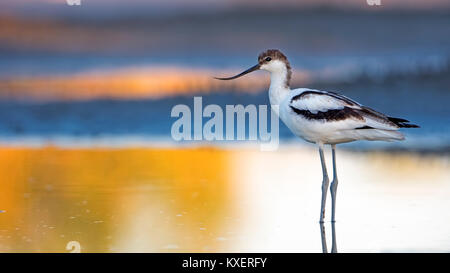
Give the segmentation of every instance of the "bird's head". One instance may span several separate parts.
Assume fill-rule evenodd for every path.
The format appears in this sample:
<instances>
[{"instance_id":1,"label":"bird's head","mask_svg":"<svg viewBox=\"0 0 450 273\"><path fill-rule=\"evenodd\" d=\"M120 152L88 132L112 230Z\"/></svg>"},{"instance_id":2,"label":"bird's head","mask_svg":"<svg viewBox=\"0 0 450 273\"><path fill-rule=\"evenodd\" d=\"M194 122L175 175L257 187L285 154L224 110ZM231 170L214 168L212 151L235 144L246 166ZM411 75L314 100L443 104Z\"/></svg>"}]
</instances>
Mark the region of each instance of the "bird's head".
<instances>
[{"instance_id":1,"label":"bird's head","mask_svg":"<svg viewBox=\"0 0 450 273\"><path fill-rule=\"evenodd\" d=\"M252 72L258 70L263 70L279 74L286 73L286 80L288 85L291 75L291 69L290 64L285 55L280 51L276 49L272 49L262 52L258 57L258 64L248 69L241 73L231 77L223 78L215 78L221 80L230 80L235 79Z\"/></svg>"},{"instance_id":2,"label":"bird's head","mask_svg":"<svg viewBox=\"0 0 450 273\"><path fill-rule=\"evenodd\" d=\"M290 69L290 65L288 60L286 56L280 51L276 49L271 49L261 53L258 57L258 61L259 69L271 72L281 72L286 69Z\"/></svg>"}]
</instances>

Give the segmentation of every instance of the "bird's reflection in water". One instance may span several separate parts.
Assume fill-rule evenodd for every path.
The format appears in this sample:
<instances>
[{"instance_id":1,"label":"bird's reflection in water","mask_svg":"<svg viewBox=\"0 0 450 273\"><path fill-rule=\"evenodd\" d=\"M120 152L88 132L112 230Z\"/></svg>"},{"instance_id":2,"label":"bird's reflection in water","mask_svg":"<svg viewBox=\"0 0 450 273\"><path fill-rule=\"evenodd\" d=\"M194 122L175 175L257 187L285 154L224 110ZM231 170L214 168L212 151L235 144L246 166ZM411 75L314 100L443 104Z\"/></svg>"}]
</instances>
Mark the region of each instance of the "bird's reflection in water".
<instances>
[{"instance_id":1,"label":"bird's reflection in water","mask_svg":"<svg viewBox=\"0 0 450 273\"><path fill-rule=\"evenodd\" d=\"M324 223L320 223L321 240L322 244L322 252L324 253L328 253L327 243L326 236L325 228ZM335 223L336 222L331 222L332 232L332 240L331 253L337 253L336 233Z\"/></svg>"}]
</instances>

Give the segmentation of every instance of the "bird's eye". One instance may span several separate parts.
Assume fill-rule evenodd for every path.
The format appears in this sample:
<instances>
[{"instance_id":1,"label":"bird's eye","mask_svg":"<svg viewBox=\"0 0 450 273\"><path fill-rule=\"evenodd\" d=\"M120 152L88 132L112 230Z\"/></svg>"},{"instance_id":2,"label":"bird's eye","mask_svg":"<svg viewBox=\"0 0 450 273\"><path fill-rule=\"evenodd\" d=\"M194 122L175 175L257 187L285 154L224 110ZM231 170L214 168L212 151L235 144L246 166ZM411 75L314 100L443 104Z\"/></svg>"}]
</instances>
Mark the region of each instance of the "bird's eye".
<instances>
[{"instance_id":1,"label":"bird's eye","mask_svg":"<svg viewBox=\"0 0 450 273\"><path fill-rule=\"evenodd\" d=\"M271 61L271 57L266 57L265 60L266 61L268 62Z\"/></svg>"}]
</instances>

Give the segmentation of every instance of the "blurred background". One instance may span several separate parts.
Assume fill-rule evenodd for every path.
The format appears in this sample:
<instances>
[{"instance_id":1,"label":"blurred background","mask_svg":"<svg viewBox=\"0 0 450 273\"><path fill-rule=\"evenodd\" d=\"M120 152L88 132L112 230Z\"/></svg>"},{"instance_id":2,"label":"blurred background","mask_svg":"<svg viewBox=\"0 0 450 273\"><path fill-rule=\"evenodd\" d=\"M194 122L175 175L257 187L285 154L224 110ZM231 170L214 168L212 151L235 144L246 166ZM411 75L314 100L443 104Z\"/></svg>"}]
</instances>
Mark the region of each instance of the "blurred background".
<instances>
[{"instance_id":1,"label":"blurred background","mask_svg":"<svg viewBox=\"0 0 450 273\"><path fill-rule=\"evenodd\" d=\"M66 243L73 240L80 242L83 251L101 252L146 251L320 251L320 235L317 222L320 193L320 163L314 147L296 139L280 122L281 146L278 152L266 153L247 145L223 147L220 142L175 143L171 138L170 129L175 119L169 116L173 105L181 104L193 105L193 95L203 95L203 104L267 104L268 74L259 72L232 82L215 81L212 76L230 75L256 64L258 53L270 48L278 48L287 55L294 70L291 86L336 91L391 116L405 118L420 125L422 129L405 131L407 141L392 143L361 142L342 145L341 182L339 241L341 251L448 251L450 247L448 213L450 206L450 107L450 3L445 0L420 1L404 0L381 1L382 6L370 6L363 0L330 1L209 0L131 1L81 0L81 6L68 6L65 0L4 0L0 5L0 177L0 252L64 252Z\"/></svg>"}]
</instances>

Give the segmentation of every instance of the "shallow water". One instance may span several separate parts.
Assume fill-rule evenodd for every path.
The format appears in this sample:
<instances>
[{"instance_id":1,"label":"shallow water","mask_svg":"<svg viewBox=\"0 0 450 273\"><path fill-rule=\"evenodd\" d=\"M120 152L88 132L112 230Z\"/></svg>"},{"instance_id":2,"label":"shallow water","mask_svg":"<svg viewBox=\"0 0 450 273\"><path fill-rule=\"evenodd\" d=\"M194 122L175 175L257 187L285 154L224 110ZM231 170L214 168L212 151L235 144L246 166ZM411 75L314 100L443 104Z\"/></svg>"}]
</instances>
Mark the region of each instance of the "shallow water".
<instances>
[{"instance_id":1,"label":"shallow water","mask_svg":"<svg viewBox=\"0 0 450 273\"><path fill-rule=\"evenodd\" d=\"M318 155L315 149L308 147L296 148L283 146L276 152L260 152L251 148L235 149L201 148L168 149L139 148L63 148L53 147L31 148L4 147L0 149L0 174L1 179L0 204L0 252L67 252L66 245L71 241L79 242L82 252L214 252L233 251L268 252L322 252L320 228L318 222L320 200L321 174ZM438 252L450 250L450 198L450 157L443 155L421 155L409 153L358 153L338 151L339 182L336 234L338 252ZM329 248L331 245L331 226L328 221L325 225Z\"/></svg>"}]
</instances>

